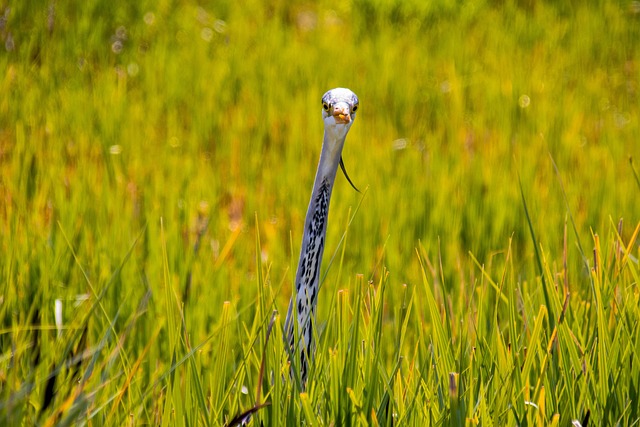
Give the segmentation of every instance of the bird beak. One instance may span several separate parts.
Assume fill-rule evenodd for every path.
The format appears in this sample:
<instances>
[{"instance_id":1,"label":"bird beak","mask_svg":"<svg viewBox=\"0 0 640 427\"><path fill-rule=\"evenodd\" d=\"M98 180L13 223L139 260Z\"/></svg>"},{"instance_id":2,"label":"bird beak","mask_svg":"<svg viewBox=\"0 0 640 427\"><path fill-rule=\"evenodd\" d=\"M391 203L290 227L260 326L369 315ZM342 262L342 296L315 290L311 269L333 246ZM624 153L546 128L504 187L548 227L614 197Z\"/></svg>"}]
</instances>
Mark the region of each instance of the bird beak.
<instances>
[{"instance_id":1,"label":"bird beak","mask_svg":"<svg viewBox=\"0 0 640 427\"><path fill-rule=\"evenodd\" d=\"M343 173L350 184L359 194L360 192L360 190L358 190L349 177L345 167L344 164L342 157L340 159L340 166L342 170ZM349 116L348 116L349 118L351 117Z\"/></svg>"},{"instance_id":2,"label":"bird beak","mask_svg":"<svg viewBox=\"0 0 640 427\"><path fill-rule=\"evenodd\" d=\"M348 106L341 107L339 106L335 106L334 109L333 114L332 114L337 124L347 124L351 122L351 119L350 110Z\"/></svg>"}]
</instances>

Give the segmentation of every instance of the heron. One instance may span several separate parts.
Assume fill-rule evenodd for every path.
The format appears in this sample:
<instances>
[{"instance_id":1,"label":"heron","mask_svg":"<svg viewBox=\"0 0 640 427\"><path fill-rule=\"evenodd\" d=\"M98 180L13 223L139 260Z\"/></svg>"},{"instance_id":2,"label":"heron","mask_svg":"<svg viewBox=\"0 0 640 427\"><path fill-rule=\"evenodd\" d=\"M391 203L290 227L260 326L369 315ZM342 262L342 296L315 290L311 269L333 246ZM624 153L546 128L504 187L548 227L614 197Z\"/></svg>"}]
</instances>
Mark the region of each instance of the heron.
<instances>
[{"instance_id":1,"label":"heron","mask_svg":"<svg viewBox=\"0 0 640 427\"><path fill-rule=\"evenodd\" d=\"M300 376L303 386L306 382L310 357L313 357L313 333L312 328L315 323L315 314L320 282L320 268L324 251L329 207L338 165L351 186L358 191L348 175L342 159L342 152L346 137L355 119L359 104L358 96L347 88L336 88L326 92L322 98L322 115L324 123L324 136L320 158L306 215L300 255L295 280L295 290L291 297L285 322L285 332L290 355L296 354L296 344L300 355ZM297 330L293 325L297 322Z\"/></svg>"}]
</instances>

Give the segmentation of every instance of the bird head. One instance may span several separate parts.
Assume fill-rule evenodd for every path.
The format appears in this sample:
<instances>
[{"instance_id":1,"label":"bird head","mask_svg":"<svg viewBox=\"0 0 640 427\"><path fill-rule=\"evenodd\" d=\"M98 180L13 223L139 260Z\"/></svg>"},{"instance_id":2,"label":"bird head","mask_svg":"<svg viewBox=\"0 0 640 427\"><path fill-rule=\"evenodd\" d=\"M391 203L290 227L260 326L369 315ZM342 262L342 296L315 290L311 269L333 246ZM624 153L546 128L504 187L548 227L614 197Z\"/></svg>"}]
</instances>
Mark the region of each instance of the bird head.
<instances>
[{"instance_id":1,"label":"bird head","mask_svg":"<svg viewBox=\"0 0 640 427\"><path fill-rule=\"evenodd\" d=\"M325 126L325 130L335 138L340 139L345 138L355 118L359 103L358 97L351 90L344 88L336 88L326 92L322 98L323 118Z\"/></svg>"},{"instance_id":2,"label":"bird head","mask_svg":"<svg viewBox=\"0 0 640 427\"><path fill-rule=\"evenodd\" d=\"M334 150L339 147L337 152L340 156L339 164L347 180L356 191L360 192L350 179L348 175L341 156L342 146L349 130L355 119L356 113L359 107L359 100L355 93L348 89L344 88L336 88L326 92L322 97L323 119L325 127L325 143L328 143L330 150Z\"/></svg>"}]
</instances>

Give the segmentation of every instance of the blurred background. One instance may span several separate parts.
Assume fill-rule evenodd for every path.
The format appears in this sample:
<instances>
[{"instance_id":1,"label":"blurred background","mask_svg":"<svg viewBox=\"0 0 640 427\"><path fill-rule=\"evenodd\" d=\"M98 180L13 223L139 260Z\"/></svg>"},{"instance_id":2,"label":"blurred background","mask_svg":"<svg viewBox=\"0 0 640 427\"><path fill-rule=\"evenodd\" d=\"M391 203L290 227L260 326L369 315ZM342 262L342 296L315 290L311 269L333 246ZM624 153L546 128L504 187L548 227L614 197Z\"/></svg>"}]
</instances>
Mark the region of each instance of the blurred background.
<instances>
[{"instance_id":1,"label":"blurred background","mask_svg":"<svg viewBox=\"0 0 640 427\"><path fill-rule=\"evenodd\" d=\"M401 299L403 285L414 286L422 279L417 252L427 260L435 282L461 309L473 295L483 264L495 272L510 263L517 282L535 281L534 244L539 245L558 275L562 274L563 238L568 227L568 277L572 293L590 294L581 246L590 259L594 233L608 235L617 228L627 240L640 220L639 141L640 3L636 1L439 1L359 0L338 2L244 1L157 1L109 2L90 0L81 2L3 2L0 11L0 278L3 287L0 314L5 326L31 323L54 324L54 299L64 300L64 319L74 317L83 296L105 288L104 310L124 323L150 292L149 317L163 323L165 305L153 302L169 282L183 304L193 342L202 341L219 321L224 301L230 301L232 315L250 322L255 312L257 271L263 267L280 313L284 313L291 293L306 210L322 142L321 95L332 87L349 87L360 97L360 108L342 154L350 177L364 194L357 194L340 175L333 194L323 272L337 252L320 297L319 318L327 315L330 294L354 281L356 273L376 282L388 271L388 304ZM533 242L523 205L524 195L537 241ZM140 342L147 342L154 328L140 329ZM150 351L161 359L162 347ZM336 267L344 249L343 268Z\"/></svg>"}]
</instances>

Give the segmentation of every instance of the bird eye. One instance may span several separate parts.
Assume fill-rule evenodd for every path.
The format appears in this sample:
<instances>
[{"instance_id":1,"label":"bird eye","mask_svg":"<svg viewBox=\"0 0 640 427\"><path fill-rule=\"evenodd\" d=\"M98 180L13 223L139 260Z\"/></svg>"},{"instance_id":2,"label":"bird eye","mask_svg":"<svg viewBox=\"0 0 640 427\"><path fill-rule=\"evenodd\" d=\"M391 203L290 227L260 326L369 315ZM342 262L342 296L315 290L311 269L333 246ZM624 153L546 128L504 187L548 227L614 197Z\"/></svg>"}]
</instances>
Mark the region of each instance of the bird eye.
<instances>
[{"instance_id":1,"label":"bird eye","mask_svg":"<svg viewBox=\"0 0 640 427\"><path fill-rule=\"evenodd\" d=\"M329 111L329 107L328 103L324 102L323 103L323 108L325 111Z\"/></svg>"},{"instance_id":2,"label":"bird eye","mask_svg":"<svg viewBox=\"0 0 640 427\"><path fill-rule=\"evenodd\" d=\"M355 105L354 107L353 105L352 112L356 112L358 108L358 105Z\"/></svg>"}]
</instances>

